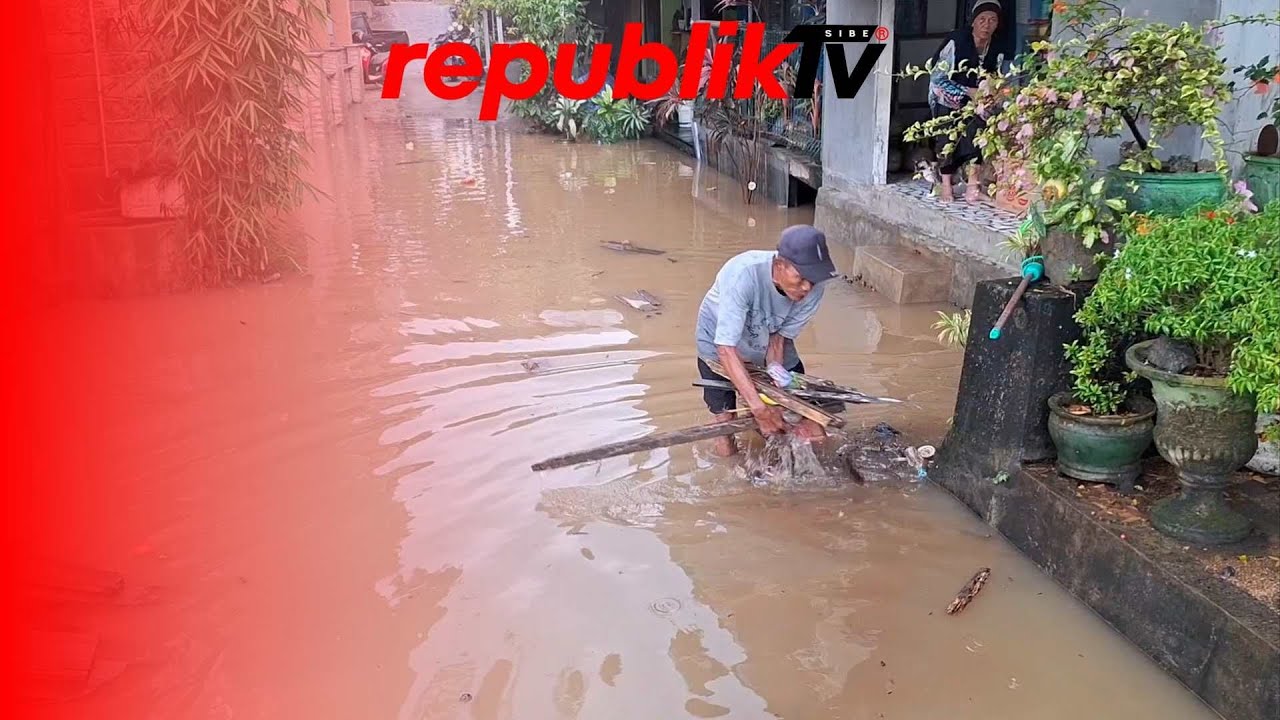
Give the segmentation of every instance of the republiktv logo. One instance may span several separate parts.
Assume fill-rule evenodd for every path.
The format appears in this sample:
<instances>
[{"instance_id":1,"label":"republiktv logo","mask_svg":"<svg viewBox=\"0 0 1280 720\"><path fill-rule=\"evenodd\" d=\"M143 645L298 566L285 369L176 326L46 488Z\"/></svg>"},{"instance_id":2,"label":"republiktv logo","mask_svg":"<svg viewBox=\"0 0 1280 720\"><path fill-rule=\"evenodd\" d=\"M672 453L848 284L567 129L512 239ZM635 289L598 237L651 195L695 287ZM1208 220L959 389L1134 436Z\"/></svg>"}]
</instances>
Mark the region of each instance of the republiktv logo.
<instances>
[{"instance_id":1,"label":"republiktv logo","mask_svg":"<svg viewBox=\"0 0 1280 720\"><path fill-rule=\"evenodd\" d=\"M614 97L654 101L676 87L678 96L689 101L698 97L708 46L711 50L710 73L702 95L710 99L726 99L729 75L736 70L735 99L750 98L757 84L770 99L811 98L824 47L831 72L835 95L845 100L856 96L883 53L890 33L884 26L804 25L796 27L775 47L764 54L764 23L719 22L716 43L711 43L711 25L694 23L685 55L683 75L675 52L661 42L643 42L644 25L627 23L619 49ZM544 88L549 77L560 96L587 101L604 89L613 47L605 42L592 47L586 78L574 78L574 66L579 47L569 43L559 45L554 63L538 45L526 42L493 44L487 71L478 52L471 44L455 42L432 48L426 43L392 45L381 96L385 99L400 98L407 63L424 59L422 81L429 92L442 100L458 100L469 96L481 85L477 77L485 77L479 120L495 120L502 99L519 100L531 98ZM801 52L795 84L789 97L775 73L798 48ZM528 64L529 74L523 81L510 81L506 68L520 60ZM843 43L865 44L856 65L850 71ZM646 59L658 67L657 78L642 83L636 73ZM742 54L737 67L733 67L734 37L743 26ZM452 84L445 79L462 80Z\"/></svg>"}]
</instances>

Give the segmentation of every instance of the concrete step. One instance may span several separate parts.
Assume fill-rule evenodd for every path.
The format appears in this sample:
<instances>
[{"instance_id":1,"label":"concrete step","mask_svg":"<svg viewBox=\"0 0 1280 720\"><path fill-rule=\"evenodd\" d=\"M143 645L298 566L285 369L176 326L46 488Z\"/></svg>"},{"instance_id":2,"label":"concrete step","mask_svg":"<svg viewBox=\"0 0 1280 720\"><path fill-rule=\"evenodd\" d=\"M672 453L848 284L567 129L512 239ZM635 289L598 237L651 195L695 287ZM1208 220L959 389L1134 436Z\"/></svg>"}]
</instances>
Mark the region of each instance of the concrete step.
<instances>
[{"instance_id":1,"label":"concrete step","mask_svg":"<svg viewBox=\"0 0 1280 720\"><path fill-rule=\"evenodd\" d=\"M853 277L898 304L905 304L949 301L954 265L952 260L942 255L924 249L893 245L875 246L863 246L856 248L853 266Z\"/></svg>"}]
</instances>

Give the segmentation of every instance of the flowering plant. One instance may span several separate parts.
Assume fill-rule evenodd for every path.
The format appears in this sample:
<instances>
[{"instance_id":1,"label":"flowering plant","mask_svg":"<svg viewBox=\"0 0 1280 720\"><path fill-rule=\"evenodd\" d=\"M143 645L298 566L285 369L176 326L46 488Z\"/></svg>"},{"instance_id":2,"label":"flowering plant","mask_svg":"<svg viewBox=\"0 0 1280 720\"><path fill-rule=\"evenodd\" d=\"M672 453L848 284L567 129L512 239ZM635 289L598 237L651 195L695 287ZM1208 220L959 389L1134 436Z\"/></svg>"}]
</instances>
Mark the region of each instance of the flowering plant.
<instances>
[{"instance_id":1,"label":"flowering plant","mask_svg":"<svg viewBox=\"0 0 1280 720\"><path fill-rule=\"evenodd\" d=\"M983 74L971 101L954 114L918 123L908 131L908 139L945 136L954 144L968 124L979 123L974 142L987 154L1022 159L1013 181L1040 187L1046 226L1056 226L1079 237L1086 247L1110 242L1112 232L1126 214L1126 204L1096 171L1097 162L1088 146L1093 139L1130 136L1135 147L1122 161L1119 168L1134 172L1163 169L1165 163L1156 157L1160 140L1180 126L1198 126L1211 149L1213 169L1226 179L1229 169L1217 120L1222 105L1231 98L1224 62L1205 38L1213 26L1170 25L1127 16L1119 6L1106 0L1055 1L1054 16L1067 27L1057 38L1032 44L1032 56L1006 72ZM905 74L919 76L933 68L909 68Z\"/></svg>"},{"instance_id":2,"label":"flowering plant","mask_svg":"<svg viewBox=\"0 0 1280 720\"><path fill-rule=\"evenodd\" d=\"M1103 270L1094 289L1075 318L1084 332L1082 340L1066 345L1067 357L1073 364L1075 398L1099 415L1115 414L1125 395L1114 366L1119 344L1145 333L1187 342L1196 350L1196 366L1187 373L1226 378L1229 389L1240 395L1255 397L1259 413L1272 413L1280 409L1280 217L1280 204L1269 206L1261 213L1251 212L1246 188L1236 187L1242 198L1235 206L1177 217L1149 217L1135 214L1125 219L1123 228L1127 241Z\"/></svg>"}]
</instances>

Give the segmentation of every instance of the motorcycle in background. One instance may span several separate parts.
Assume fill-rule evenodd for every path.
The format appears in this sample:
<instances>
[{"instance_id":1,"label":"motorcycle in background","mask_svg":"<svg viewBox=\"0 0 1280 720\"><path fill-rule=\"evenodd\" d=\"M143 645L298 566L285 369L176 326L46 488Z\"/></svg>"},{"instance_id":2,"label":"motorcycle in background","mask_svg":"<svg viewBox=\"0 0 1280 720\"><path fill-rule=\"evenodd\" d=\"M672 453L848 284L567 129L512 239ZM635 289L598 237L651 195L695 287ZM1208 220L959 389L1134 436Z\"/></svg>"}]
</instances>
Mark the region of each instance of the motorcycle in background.
<instances>
[{"instance_id":1,"label":"motorcycle in background","mask_svg":"<svg viewBox=\"0 0 1280 720\"><path fill-rule=\"evenodd\" d=\"M382 83L385 77L385 69L390 53L386 51L378 52L372 43L368 41L366 34L358 30L353 35L353 41L361 46L361 57L363 78L366 85L374 85Z\"/></svg>"}]
</instances>

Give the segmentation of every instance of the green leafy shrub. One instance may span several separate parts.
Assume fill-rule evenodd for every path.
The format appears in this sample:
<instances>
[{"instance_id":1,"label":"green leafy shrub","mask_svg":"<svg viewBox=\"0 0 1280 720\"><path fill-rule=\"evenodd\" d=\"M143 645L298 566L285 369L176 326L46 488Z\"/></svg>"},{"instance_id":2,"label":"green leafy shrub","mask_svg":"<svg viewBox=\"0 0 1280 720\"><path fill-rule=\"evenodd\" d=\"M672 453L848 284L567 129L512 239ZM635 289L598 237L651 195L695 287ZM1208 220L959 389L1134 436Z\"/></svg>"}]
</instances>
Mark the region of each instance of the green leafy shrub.
<instances>
[{"instance_id":1,"label":"green leafy shrub","mask_svg":"<svg viewBox=\"0 0 1280 720\"><path fill-rule=\"evenodd\" d=\"M630 98L622 99L614 99L611 88L607 87L592 101L595 105L595 112L588 115L586 119L586 127L589 134L601 143L613 143L638 138L648 129L650 122L648 110L644 105Z\"/></svg>"},{"instance_id":2,"label":"green leafy shrub","mask_svg":"<svg viewBox=\"0 0 1280 720\"><path fill-rule=\"evenodd\" d=\"M1130 216L1122 226L1127 241L1104 268L1095 287L1076 317L1085 334L1081 340L1066 346L1075 379L1074 390L1077 401L1089 405L1095 414L1115 414L1124 402L1124 381L1113 372L1117 349L1129 338L1143 333L1185 341L1197 350L1198 375L1225 377L1232 392L1255 397L1258 411L1264 413L1280 410L1280 203L1259 214L1230 208L1175 217Z\"/></svg>"}]
</instances>

